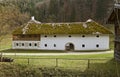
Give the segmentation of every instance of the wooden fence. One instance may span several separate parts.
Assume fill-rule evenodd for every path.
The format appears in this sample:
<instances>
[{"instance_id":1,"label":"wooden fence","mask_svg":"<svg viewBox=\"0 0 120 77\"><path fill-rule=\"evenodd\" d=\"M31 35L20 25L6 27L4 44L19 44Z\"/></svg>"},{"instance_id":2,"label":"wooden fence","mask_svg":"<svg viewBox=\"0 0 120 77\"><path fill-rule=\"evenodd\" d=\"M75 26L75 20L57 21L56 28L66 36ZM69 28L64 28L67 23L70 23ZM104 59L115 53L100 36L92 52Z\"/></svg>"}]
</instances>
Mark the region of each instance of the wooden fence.
<instances>
[{"instance_id":1,"label":"wooden fence","mask_svg":"<svg viewBox=\"0 0 120 77\"><path fill-rule=\"evenodd\" d=\"M105 65L110 63L108 62L113 60L111 60L106 58L105 59L101 58L103 59L77 59L73 58L75 59L71 58L14 58L14 61L11 63L15 64L14 63L20 64L18 63L22 64L31 65L37 65L41 67L41 66L44 67L42 66L46 67L50 66L51 67L52 65L52 68L56 68L55 69L59 67L61 68L70 69L68 68L72 69L70 68L74 69L72 68L77 69L81 69L79 73L80 74L70 74L70 77L101 77L101 72L99 73L93 72L95 71L89 72L81 72L81 70L84 71L87 69L87 70L89 69L93 69L94 66L98 66L97 67L101 65L101 67L103 63ZM42 72L42 76L45 77L69 77L68 75L64 73L59 76L57 76L54 72L53 74L44 72ZM119 77L119 73L118 68L117 70L117 65L116 63L118 62L114 61L112 63L114 62L114 65L116 65L116 72L118 72L118 73L115 74L118 74L116 77ZM103 73L108 76L106 77L112 77L111 74L112 73L107 72ZM32 74L28 74L28 75L25 76L28 77ZM100 69L104 68L103 66L102 68L98 68Z\"/></svg>"},{"instance_id":2,"label":"wooden fence","mask_svg":"<svg viewBox=\"0 0 120 77\"><path fill-rule=\"evenodd\" d=\"M81 59L65 58L16 58L13 60L16 60L12 63L21 63L21 62L27 65L36 65L36 64L40 66L42 66L43 63L43 67L45 64L45 67L50 66L51 66L56 69L57 68L59 67L62 68L66 67L64 68L68 69L70 68L71 69L75 68L73 69L82 69L79 71L85 71L87 69L93 69L94 66L99 68L100 69L105 68L103 67L101 68L97 67L101 65L101 67L103 63L105 65L110 63L107 61L112 61L109 59ZM71 75L69 76L71 77L101 77L101 72L99 73L97 73L93 71L94 72L89 72L85 73L83 72L79 72L79 74ZM46 73L42 73L43 77L68 77L68 75L64 74L62 74L59 76L58 76L55 74ZM108 72L104 73L106 75L109 77L112 77L110 73L108 75ZM114 63L116 64L116 60ZM120 77L118 76L116 75L116 77ZM118 68L116 67L115 67L116 69ZM30 75L26 76L28 77ZM51 65L52 64L54 65Z\"/></svg>"},{"instance_id":3,"label":"wooden fence","mask_svg":"<svg viewBox=\"0 0 120 77\"><path fill-rule=\"evenodd\" d=\"M66 67L70 68L68 67L72 68L70 67L77 68L85 66L85 68L90 68L90 64L95 63L104 63L109 60L111 59L80 59L66 58L15 58L13 63L17 63L31 65L38 65L45 66L46 68L46 66L61 67Z\"/></svg>"}]
</instances>

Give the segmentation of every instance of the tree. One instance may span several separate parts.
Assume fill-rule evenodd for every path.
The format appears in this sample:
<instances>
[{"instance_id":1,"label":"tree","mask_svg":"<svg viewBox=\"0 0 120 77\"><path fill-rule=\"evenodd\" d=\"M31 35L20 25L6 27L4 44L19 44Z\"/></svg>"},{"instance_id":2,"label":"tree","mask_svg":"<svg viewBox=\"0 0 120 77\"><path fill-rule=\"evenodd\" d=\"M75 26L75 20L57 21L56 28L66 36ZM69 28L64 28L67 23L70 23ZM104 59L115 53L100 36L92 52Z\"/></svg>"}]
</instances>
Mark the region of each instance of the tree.
<instances>
[{"instance_id":1,"label":"tree","mask_svg":"<svg viewBox=\"0 0 120 77\"><path fill-rule=\"evenodd\" d=\"M28 21L29 17L27 14L22 14L17 7L16 7L12 5L13 6L0 6L0 28L1 26L0 31L1 31L0 34L8 33L13 29L18 26L20 26L27 21Z\"/></svg>"}]
</instances>

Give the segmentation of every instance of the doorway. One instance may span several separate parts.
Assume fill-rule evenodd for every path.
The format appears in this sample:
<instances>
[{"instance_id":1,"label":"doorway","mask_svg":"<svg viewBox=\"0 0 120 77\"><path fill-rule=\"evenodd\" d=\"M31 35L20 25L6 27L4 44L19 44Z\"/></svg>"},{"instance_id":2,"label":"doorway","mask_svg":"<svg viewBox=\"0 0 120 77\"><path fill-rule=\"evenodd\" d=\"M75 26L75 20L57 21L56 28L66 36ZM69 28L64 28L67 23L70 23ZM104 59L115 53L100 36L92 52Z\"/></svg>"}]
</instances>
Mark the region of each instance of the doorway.
<instances>
[{"instance_id":1,"label":"doorway","mask_svg":"<svg viewBox=\"0 0 120 77\"><path fill-rule=\"evenodd\" d=\"M67 43L65 46L65 50L68 51L74 51L74 44L72 43Z\"/></svg>"}]
</instances>

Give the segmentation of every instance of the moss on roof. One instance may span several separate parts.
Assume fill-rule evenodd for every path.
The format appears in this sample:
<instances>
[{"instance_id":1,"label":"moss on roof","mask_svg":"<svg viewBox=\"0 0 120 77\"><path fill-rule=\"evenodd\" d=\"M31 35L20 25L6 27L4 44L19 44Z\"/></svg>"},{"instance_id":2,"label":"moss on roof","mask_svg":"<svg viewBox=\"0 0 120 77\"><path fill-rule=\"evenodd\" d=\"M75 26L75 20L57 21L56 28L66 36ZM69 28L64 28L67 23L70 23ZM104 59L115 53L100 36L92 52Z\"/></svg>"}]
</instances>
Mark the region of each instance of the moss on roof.
<instances>
[{"instance_id":1,"label":"moss on roof","mask_svg":"<svg viewBox=\"0 0 120 77\"><path fill-rule=\"evenodd\" d=\"M87 22L73 23L43 23L39 24L35 23L28 23L23 27L21 27L13 31L13 34L109 34L113 33L106 28L99 24L94 21L90 21L92 22Z\"/></svg>"}]
</instances>

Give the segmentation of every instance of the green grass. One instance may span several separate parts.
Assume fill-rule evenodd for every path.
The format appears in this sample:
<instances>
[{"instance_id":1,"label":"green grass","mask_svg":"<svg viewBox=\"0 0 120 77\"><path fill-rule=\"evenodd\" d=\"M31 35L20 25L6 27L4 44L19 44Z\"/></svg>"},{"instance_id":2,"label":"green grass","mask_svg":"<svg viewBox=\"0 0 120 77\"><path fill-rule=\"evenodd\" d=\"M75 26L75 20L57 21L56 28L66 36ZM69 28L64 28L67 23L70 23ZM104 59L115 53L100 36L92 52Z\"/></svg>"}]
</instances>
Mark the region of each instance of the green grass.
<instances>
[{"instance_id":1,"label":"green grass","mask_svg":"<svg viewBox=\"0 0 120 77\"><path fill-rule=\"evenodd\" d=\"M0 51L3 50L9 49L13 46L11 45L12 43L12 36L8 34L8 35L1 36L0 39Z\"/></svg>"},{"instance_id":2,"label":"green grass","mask_svg":"<svg viewBox=\"0 0 120 77\"><path fill-rule=\"evenodd\" d=\"M29 65L35 66L48 67L56 67L56 57L57 59L57 64L58 62L57 66L59 67L66 68L70 68L72 69L77 68L82 70L80 71L85 71L86 68L88 68L88 59L90 59L90 63L105 63L112 59L113 59L113 54L111 53L107 54L103 54L91 55L69 55L65 56L67 55L63 56L3 56L5 57L9 57L14 59L13 65L14 64L28 65L28 59L29 61ZM102 59L104 60L99 60Z\"/></svg>"},{"instance_id":3,"label":"green grass","mask_svg":"<svg viewBox=\"0 0 120 77\"><path fill-rule=\"evenodd\" d=\"M76 68L71 68L73 67L67 68L69 67L65 68L60 68L56 67L58 68L52 67L42 67L41 65L37 66L29 65L17 64L1 63L0 64L0 77L51 77L49 76L56 77L119 77L120 75L120 64L114 60L112 59L113 60L103 61L97 61L99 60L95 61L93 61L95 60L91 61L90 66L90 68L88 68L84 65L82 66L85 66L81 68L80 67ZM77 62L76 64L78 65ZM71 65L70 63L69 66ZM86 67L86 68L83 68L85 67ZM85 71L82 71L83 70Z\"/></svg>"}]
</instances>

